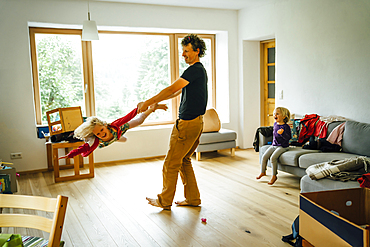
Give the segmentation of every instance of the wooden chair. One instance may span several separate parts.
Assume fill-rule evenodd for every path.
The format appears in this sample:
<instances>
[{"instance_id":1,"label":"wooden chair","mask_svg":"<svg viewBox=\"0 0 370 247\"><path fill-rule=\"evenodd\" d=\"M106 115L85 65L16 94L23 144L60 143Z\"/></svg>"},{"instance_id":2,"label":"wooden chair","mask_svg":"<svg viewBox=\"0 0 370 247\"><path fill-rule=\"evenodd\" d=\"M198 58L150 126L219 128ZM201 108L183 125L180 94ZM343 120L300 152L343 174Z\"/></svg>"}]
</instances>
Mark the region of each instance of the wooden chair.
<instances>
[{"instance_id":1,"label":"wooden chair","mask_svg":"<svg viewBox=\"0 0 370 247\"><path fill-rule=\"evenodd\" d=\"M83 119L82 115L81 108L79 105L78 107L56 108L58 109L51 110L46 112L49 130L50 136L66 132L73 131L80 125L83 123ZM55 117L52 119L59 119L55 121L51 121L51 115L52 117L55 113Z\"/></svg>"},{"instance_id":2,"label":"wooden chair","mask_svg":"<svg viewBox=\"0 0 370 247\"><path fill-rule=\"evenodd\" d=\"M6 194L0 194L0 209L5 208L10 208L17 209L17 212L22 212L23 210L18 209L28 209L41 211L54 213L53 220L42 216L23 213L0 213L0 227L20 227L37 229L46 232L50 233L48 243L48 247L54 247L61 246L61 238L68 198L60 195L56 198L51 198L36 196L30 196Z\"/></svg>"},{"instance_id":3,"label":"wooden chair","mask_svg":"<svg viewBox=\"0 0 370 247\"><path fill-rule=\"evenodd\" d=\"M89 173L85 174L80 174L80 168L84 166L84 162L82 156L76 156L74 159L74 164L70 164L70 159L65 160L66 164L61 166L59 165L58 154L58 149L64 149L67 154L70 148L77 148L85 142L76 142L72 143L68 142L61 142L51 143L53 142L47 144L48 166L49 171L50 170L54 169L54 174L55 182L58 182L74 180L86 178L94 178L94 163L93 154L89 154ZM77 107L59 108L52 110L46 112L49 130L51 136L67 132L73 131L79 126L83 123L83 119L80 105ZM74 168L74 175L66 176L60 176L60 169L68 169L70 168Z\"/></svg>"}]
</instances>

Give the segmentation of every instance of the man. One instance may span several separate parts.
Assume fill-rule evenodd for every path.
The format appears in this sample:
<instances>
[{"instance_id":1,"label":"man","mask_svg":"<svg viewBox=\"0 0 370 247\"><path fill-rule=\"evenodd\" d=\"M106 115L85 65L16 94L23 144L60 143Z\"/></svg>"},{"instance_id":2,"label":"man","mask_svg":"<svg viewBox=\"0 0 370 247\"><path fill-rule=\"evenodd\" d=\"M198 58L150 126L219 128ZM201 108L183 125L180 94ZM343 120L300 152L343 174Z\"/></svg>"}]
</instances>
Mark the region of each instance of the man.
<instances>
[{"instance_id":1,"label":"man","mask_svg":"<svg viewBox=\"0 0 370 247\"><path fill-rule=\"evenodd\" d=\"M163 167L163 188L157 199L147 198L149 204L162 208L166 210L170 210L175 194L178 175L179 171L184 187L185 200L175 203L180 206L197 206L201 203L199 191L191 162L191 157L199 143L199 139L203 129L203 116L205 112L208 98L207 85L208 80L206 71L200 62L199 58L204 56L206 48L204 41L194 34L185 36L181 43L183 50L182 55L189 66L184 72L173 84L164 89L152 98L138 104L138 111L143 112L151 105L155 103L172 98L182 93L179 111L179 116L173 128L170 139L170 146L165 159Z\"/></svg>"}]
</instances>

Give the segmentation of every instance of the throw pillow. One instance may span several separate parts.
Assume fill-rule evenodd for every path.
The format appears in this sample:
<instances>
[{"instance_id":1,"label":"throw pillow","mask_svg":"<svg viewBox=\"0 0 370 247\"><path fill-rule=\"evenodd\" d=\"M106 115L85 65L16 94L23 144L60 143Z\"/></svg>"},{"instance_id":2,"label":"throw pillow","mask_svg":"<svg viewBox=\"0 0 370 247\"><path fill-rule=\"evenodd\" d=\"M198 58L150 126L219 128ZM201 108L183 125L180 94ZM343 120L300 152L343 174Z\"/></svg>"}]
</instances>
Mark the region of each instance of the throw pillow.
<instances>
[{"instance_id":1,"label":"throw pillow","mask_svg":"<svg viewBox=\"0 0 370 247\"><path fill-rule=\"evenodd\" d=\"M203 132L215 132L219 131L221 127L221 123L218 115L215 109L213 108L211 108L207 110L203 117L204 124L203 128Z\"/></svg>"},{"instance_id":2,"label":"throw pillow","mask_svg":"<svg viewBox=\"0 0 370 247\"><path fill-rule=\"evenodd\" d=\"M291 133L292 137L289 142L290 144L294 143L298 143L299 132L300 128L300 119L290 119L290 120L287 124L289 125L291 129Z\"/></svg>"}]
</instances>

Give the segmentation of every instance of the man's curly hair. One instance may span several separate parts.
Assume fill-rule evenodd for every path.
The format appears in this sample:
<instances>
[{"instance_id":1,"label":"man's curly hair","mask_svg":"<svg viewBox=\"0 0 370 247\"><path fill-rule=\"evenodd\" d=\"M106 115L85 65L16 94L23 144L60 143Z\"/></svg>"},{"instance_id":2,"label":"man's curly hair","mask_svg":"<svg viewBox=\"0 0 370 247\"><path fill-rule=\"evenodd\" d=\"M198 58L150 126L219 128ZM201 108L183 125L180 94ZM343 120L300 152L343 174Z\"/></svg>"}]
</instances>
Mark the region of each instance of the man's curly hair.
<instances>
[{"instance_id":1,"label":"man's curly hair","mask_svg":"<svg viewBox=\"0 0 370 247\"><path fill-rule=\"evenodd\" d=\"M205 55L206 47L205 42L195 34L189 34L183 38L181 44L182 46L186 46L189 44L191 44L194 51L197 51L198 47L199 49L199 56L200 58L204 56Z\"/></svg>"}]
</instances>

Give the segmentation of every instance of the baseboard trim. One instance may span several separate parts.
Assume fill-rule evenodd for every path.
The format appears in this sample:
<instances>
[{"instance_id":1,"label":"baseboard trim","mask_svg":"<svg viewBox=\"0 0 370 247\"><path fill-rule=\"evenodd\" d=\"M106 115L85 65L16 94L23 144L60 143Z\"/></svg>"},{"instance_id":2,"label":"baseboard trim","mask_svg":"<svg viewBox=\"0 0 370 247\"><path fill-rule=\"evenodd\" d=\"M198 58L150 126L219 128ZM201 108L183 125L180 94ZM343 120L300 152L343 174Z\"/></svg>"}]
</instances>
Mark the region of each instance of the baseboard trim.
<instances>
[{"instance_id":1,"label":"baseboard trim","mask_svg":"<svg viewBox=\"0 0 370 247\"><path fill-rule=\"evenodd\" d=\"M138 160L148 159L163 158L165 157L165 155L161 155L159 156L155 156L139 158L128 159L111 161L105 162L95 162L94 165L95 166L107 165L115 163L126 162L130 162ZM43 172L51 171L46 168L45 169L41 169L25 171L17 172L20 175L24 175L36 173ZM237 146L236 149L239 149L239 146Z\"/></svg>"}]
</instances>

